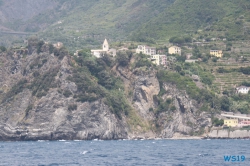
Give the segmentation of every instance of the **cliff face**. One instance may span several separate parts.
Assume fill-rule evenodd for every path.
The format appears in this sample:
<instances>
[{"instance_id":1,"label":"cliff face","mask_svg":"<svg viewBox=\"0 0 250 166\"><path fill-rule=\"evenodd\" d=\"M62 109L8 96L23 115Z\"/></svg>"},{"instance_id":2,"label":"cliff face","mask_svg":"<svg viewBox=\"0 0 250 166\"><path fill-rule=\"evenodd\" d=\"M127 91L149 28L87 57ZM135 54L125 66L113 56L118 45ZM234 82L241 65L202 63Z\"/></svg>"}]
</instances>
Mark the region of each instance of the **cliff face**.
<instances>
[{"instance_id":1,"label":"cliff face","mask_svg":"<svg viewBox=\"0 0 250 166\"><path fill-rule=\"evenodd\" d=\"M103 97L93 101L79 102L75 96L79 90L78 86L68 78L73 74L74 68L72 64L74 60L71 56L58 57L53 54L48 53L48 48L45 44L41 49L43 53L37 54L35 49L25 50L16 50L3 53L0 59L2 65L0 67L0 98L1 102L0 107L0 140L35 140L44 139L48 140L69 139L118 139L138 137L143 138L154 138L158 137L167 138L186 136L203 133L200 131L211 125L209 116L199 111L200 106L183 91L178 90L175 86L167 83L163 85L165 92L160 98L163 102L171 98L173 109L163 108L164 111L156 113L159 105L155 100L160 90L160 85L157 79L155 70L144 72L137 70L132 71L125 67L117 66L115 70L118 75L124 81L124 90L131 94L127 96L127 100L131 107L138 116L136 120L148 125L143 130L140 123L134 124L130 123L130 117L124 114L120 118L115 114L107 104ZM134 131L135 127L138 131ZM28 55L29 51L32 54Z\"/></svg>"},{"instance_id":2,"label":"cliff face","mask_svg":"<svg viewBox=\"0 0 250 166\"><path fill-rule=\"evenodd\" d=\"M38 55L35 53L24 58L22 54L11 52L9 55L1 56L1 60L2 64L0 72L1 76L0 84L1 88L1 96L2 102L0 106L0 140L31 140L46 139L50 140L65 139L92 139L96 138L103 139L112 139L127 138L128 128L126 122L121 120L111 113L108 106L100 99L94 102L77 102L73 97L73 95L65 97L59 90L68 90L73 94L77 91L77 87L74 82L70 82L67 78L72 72L72 68L69 64L70 59L66 56L61 60L60 60L52 54L44 53ZM49 82L49 80L44 76L52 73L55 73L51 84L44 82L45 86L50 86L46 94L41 97L38 95L34 96L34 90L30 86L34 84L39 87L43 86L42 81L44 80L36 81L39 76ZM24 79L28 82L21 87L19 87ZM75 107L72 109L68 109L71 107ZM43 88L42 94L45 90Z\"/></svg>"},{"instance_id":3,"label":"cliff face","mask_svg":"<svg viewBox=\"0 0 250 166\"><path fill-rule=\"evenodd\" d=\"M167 138L178 137L188 135L192 135L196 133L198 134L203 132L200 130L205 130L209 126L211 126L211 119L208 114L200 112L199 110L199 106L196 101L192 100L186 93L185 91L181 91L177 89L174 85L168 84L164 84L163 86L166 92L166 94L162 97L165 98L169 98L173 100L175 108L176 108L173 112L169 113L162 113L160 117L159 122L163 124L163 129L161 132L161 137Z\"/></svg>"},{"instance_id":4,"label":"cliff face","mask_svg":"<svg viewBox=\"0 0 250 166\"><path fill-rule=\"evenodd\" d=\"M162 88L166 91L161 98L164 102L169 98L172 102L175 109L171 111L166 108L160 114L156 114L154 110L156 110L158 106L157 102L153 98L158 95L160 91L160 85L158 80L156 76L156 71L152 70L151 72L144 72L136 70L132 73L127 71L129 70L121 67L117 69L121 75L128 86L133 88L133 95L132 102L133 108L137 110L141 118L146 120L151 123L154 127L158 126L156 130L153 135L154 137L169 138L178 137L182 137L194 135L200 135L207 131L208 127L212 126L210 115L199 110L200 106L196 101L191 99L186 93L185 91L178 90L174 85L165 83Z\"/></svg>"}]
</instances>

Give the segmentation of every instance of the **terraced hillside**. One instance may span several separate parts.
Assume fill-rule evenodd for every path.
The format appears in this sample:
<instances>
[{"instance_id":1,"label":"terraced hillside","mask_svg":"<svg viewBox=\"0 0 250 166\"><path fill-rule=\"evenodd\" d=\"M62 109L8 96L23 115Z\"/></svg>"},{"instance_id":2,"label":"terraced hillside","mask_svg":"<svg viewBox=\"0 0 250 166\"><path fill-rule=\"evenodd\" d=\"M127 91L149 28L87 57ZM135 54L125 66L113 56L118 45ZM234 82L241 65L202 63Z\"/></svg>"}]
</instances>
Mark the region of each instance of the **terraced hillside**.
<instances>
[{"instance_id":1,"label":"terraced hillside","mask_svg":"<svg viewBox=\"0 0 250 166\"><path fill-rule=\"evenodd\" d=\"M45 0L35 1L19 0L21 1L7 0L1 0L0 25L0 29L7 31L21 31L38 33L40 37L47 41L55 42L60 41L69 47L76 49L93 45L99 45L105 36L111 41L135 40L135 41L152 43L160 41L165 44L170 37L177 35L181 36L188 35L201 38L216 37L224 37L230 40L244 40L249 37L250 29L250 17L249 10L250 6L248 0L241 0L237 1L231 0L223 0L219 1L213 0L192 0L188 1L178 0L102 0L98 1L86 0L82 1L78 0L55 0L51 1ZM11 34L4 34L0 33L0 44L5 45L12 42L22 44L26 36L19 36Z\"/></svg>"}]
</instances>

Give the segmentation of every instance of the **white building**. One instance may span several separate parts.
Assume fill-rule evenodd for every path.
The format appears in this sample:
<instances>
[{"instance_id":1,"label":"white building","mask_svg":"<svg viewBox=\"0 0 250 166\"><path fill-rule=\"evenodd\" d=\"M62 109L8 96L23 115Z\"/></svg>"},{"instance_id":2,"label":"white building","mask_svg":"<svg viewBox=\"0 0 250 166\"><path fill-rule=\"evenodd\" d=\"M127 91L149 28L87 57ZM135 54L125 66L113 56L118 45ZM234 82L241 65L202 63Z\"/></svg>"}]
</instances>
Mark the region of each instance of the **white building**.
<instances>
[{"instance_id":1,"label":"white building","mask_svg":"<svg viewBox=\"0 0 250 166\"><path fill-rule=\"evenodd\" d=\"M161 65L166 66L167 64L167 56L166 55L162 55L156 54L158 55L151 55L150 58L152 62L153 63L157 65Z\"/></svg>"},{"instance_id":2,"label":"white building","mask_svg":"<svg viewBox=\"0 0 250 166\"><path fill-rule=\"evenodd\" d=\"M138 53L140 53L148 55L155 55L156 53L156 48L155 47L151 47L144 45L138 45L138 48L136 49L136 53L140 54Z\"/></svg>"},{"instance_id":3,"label":"white building","mask_svg":"<svg viewBox=\"0 0 250 166\"><path fill-rule=\"evenodd\" d=\"M236 93L247 94L248 94L248 93L250 89L250 88L245 86L241 86L236 88Z\"/></svg>"},{"instance_id":4,"label":"white building","mask_svg":"<svg viewBox=\"0 0 250 166\"><path fill-rule=\"evenodd\" d=\"M116 49L109 49L109 45L107 39L105 39L102 46L102 51L101 49L99 50L91 50L91 54L98 58L99 58L105 55L105 54L109 54L113 56L113 57L116 56Z\"/></svg>"}]
</instances>

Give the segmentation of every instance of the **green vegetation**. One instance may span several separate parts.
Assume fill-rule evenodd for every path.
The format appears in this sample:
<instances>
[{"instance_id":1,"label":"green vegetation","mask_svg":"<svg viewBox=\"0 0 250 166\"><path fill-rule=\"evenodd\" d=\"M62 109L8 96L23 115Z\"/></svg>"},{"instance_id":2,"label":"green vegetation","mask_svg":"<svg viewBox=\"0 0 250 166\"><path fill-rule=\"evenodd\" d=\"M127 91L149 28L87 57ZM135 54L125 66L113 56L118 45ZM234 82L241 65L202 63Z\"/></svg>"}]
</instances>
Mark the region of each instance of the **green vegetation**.
<instances>
[{"instance_id":1,"label":"green vegetation","mask_svg":"<svg viewBox=\"0 0 250 166\"><path fill-rule=\"evenodd\" d=\"M38 32L40 37L47 41L55 42L62 41L71 51L94 45L99 45L103 40L104 36L117 41L126 40L131 40L155 44L159 42L167 42L170 38L171 43L181 44L184 42L190 43L193 39L211 41L211 38L227 38L228 41L239 40L244 40L249 38L249 23L250 17L248 12L249 4L249 0L240 0L240 2L229 0L223 0L219 1L213 0L208 1L204 0L180 1L182 0L168 0L163 2L162 0L123 0L119 1L115 0L110 1L104 0L102 2L87 0L83 1L75 0L71 0L68 6L69 0L57 1L59 5L52 9L37 13L30 19L24 20L18 20L10 18L6 14L6 20L14 20L1 23L8 28L17 31L21 31L24 29L28 32ZM5 35L0 38L10 44L9 40L14 41L20 40L20 37ZM227 46L227 50L231 50L230 43ZM3 6L8 3L2 3Z\"/></svg>"},{"instance_id":2,"label":"green vegetation","mask_svg":"<svg viewBox=\"0 0 250 166\"><path fill-rule=\"evenodd\" d=\"M64 96L68 98L69 97L73 94L72 93L70 90L65 90L63 93Z\"/></svg>"},{"instance_id":3,"label":"green vegetation","mask_svg":"<svg viewBox=\"0 0 250 166\"><path fill-rule=\"evenodd\" d=\"M156 95L152 98L154 98L154 102L158 103L157 104L157 107L155 111L155 114L158 116L160 113L165 112L171 111L172 112L176 110L176 109L173 103L172 99L169 98L164 101L161 97L162 96L156 96ZM150 110L153 111L153 109Z\"/></svg>"},{"instance_id":4,"label":"green vegetation","mask_svg":"<svg viewBox=\"0 0 250 166\"><path fill-rule=\"evenodd\" d=\"M75 104L70 104L68 107L68 111L70 111L77 110L77 105Z\"/></svg>"},{"instance_id":5,"label":"green vegetation","mask_svg":"<svg viewBox=\"0 0 250 166\"><path fill-rule=\"evenodd\" d=\"M189 36L182 37L178 37L174 36L175 37L171 37L169 40L170 43L177 44L182 45L180 44L187 43L191 43L192 42L192 38Z\"/></svg>"},{"instance_id":6,"label":"green vegetation","mask_svg":"<svg viewBox=\"0 0 250 166\"><path fill-rule=\"evenodd\" d=\"M7 50L6 47L2 46L0 46L0 52L5 52Z\"/></svg>"},{"instance_id":7,"label":"green vegetation","mask_svg":"<svg viewBox=\"0 0 250 166\"><path fill-rule=\"evenodd\" d=\"M212 0L208 1L204 0L199 0L185 1L177 0L177 1L156 17L152 18L149 22L145 24L140 28L139 32L134 32L133 36L147 36L148 38L159 39L171 39L170 42L176 43L180 44L185 41L182 36L187 35L195 36L200 38L209 40L211 38L217 36L221 38L225 37L229 40L238 40L247 39L249 36L248 30L243 25L248 25L249 21L249 15L247 10L249 5L249 0L241 0L240 3L233 1L228 1L224 0L220 1ZM181 37L172 38L174 36L179 36ZM176 42L172 40L176 38Z\"/></svg>"},{"instance_id":8,"label":"green vegetation","mask_svg":"<svg viewBox=\"0 0 250 166\"><path fill-rule=\"evenodd\" d=\"M236 72L240 72L247 75L250 75L250 67L244 67L236 68L232 68L226 69L222 67L219 67L217 70L218 73L227 73Z\"/></svg>"},{"instance_id":9,"label":"green vegetation","mask_svg":"<svg viewBox=\"0 0 250 166\"><path fill-rule=\"evenodd\" d=\"M13 97L18 94L22 92L27 86L27 80L25 79L23 79L19 81L18 80L17 84L14 85L8 92L5 96L3 100L2 99L2 103L7 102L5 101L9 101L13 99L12 97Z\"/></svg>"},{"instance_id":10,"label":"green vegetation","mask_svg":"<svg viewBox=\"0 0 250 166\"><path fill-rule=\"evenodd\" d=\"M88 101L90 102L95 101L101 99L108 105L112 113L114 113L118 118L122 119L122 114L127 115L129 114L131 108L127 102L123 89L122 81L111 72L110 68L112 65L114 60L109 57L98 59L94 58L86 52L81 52L79 57L75 57L75 61L78 63L74 70L73 75L68 78L71 81L75 82L77 86L77 93L73 96L80 102L84 102ZM121 54L117 56L117 60L120 64L125 65L123 60L118 56L125 56L128 54Z\"/></svg>"},{"instance_id":11,"label":"green vegetation","mask_svg":"<svg viewBox=\"0 0 250 166\"><path fill-rule=\"evenodd\" d=\"M59 67L58 67L51 69L43 75L41 75L37 77L35 77L33 82L27 87L31 90L32 90L32 95L37 97L40 98L43 96L47 95L47 93L49 90L49 89L57 86L55 82L55 77L57 74L59 70Z\"/></svg>"}]
</instances>

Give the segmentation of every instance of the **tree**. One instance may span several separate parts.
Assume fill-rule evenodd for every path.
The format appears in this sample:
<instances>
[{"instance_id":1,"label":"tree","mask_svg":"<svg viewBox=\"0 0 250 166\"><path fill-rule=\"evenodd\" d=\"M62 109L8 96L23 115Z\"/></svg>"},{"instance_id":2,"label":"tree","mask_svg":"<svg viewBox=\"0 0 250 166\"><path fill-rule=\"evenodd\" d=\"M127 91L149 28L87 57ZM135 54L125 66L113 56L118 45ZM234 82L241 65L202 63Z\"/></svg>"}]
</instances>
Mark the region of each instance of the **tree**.
<instances>
[{"instance_id":1,"label":"tree","mask_svg":"<svg viewBox=\"0 0 250 166\"><path fill-rule=\"evenodd\" d=\"M119 65L123 66L127 66L129 62L129 56L125 53L127 52L118 52L117 54L117 58L116 59L119 64Z\"/></svg>"},{"instance_id":2,"label":"tree","mask_svg":"<svg viewBox=\"0 0 250 166\"><path fill-rule=\"evenodd\" d=\"M221 109L225 111L229 111L230 109L230 102L228 98L229 97L224 96L221 100Z\"/></svg>"},{"instance_id":3,"label":"tree","mask_svg":"<svg viewBox=\"0 0 250 166\"><path fill-rule=\"evenodd\" d=\"M6 47L2 46L0 46L0 50L3 52L5 52L7 50Z\"/></svg>"}]
</instances>

